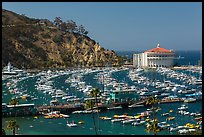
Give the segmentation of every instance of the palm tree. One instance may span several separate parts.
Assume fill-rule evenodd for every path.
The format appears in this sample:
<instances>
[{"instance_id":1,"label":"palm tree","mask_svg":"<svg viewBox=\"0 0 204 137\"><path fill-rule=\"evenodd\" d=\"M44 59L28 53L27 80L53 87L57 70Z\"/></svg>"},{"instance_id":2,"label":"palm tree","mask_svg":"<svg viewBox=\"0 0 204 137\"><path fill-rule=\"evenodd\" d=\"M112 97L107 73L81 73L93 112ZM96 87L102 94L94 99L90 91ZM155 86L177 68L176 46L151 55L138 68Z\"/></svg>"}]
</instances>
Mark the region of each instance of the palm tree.
<instances>
[{"instance_id":1,"label":"palm tree","mask_svg":"<svg viewBox=\"0 0 204 137\"><path fill-rule=\"evenodd\" d=\"M12 131L13 133L14 136L15 134L16 128L18 128L19 127L16 122L15 120L12 120L8 121L7 129Z\"/></svg>"},{"instance_id":2,"label":"palm tree","mask_svg":"<svg viewBox=\"0 0 204 137\"><path fill-rule=\"evenodd\" d=\"M16 127L18 130L19 126L18 124L17 126L16 117L16 112L15 115L14 120L11 120L8 122L7 129L12 130L13 134L14 136L15 134L16 129L15 131ZM20 101L16 98L12 99L9 101L9 105L14 105L14 106L18 104L19 102Z\"/></svg>"},{"instance_id":3,"label":"palm tree","mask_svg":"<svg viewBox=\"0 0 204 137\"><path fill-rule=\"evenodd\" d=\"M17 105L19 102L20 101L16 98L12 99L11 99L9 103L9 105Z\"/></svg>"},{"instance_id":4,"label":"palm tree","mask_svg":"<svg viewBox=\"0 0 204 137\"><path fill-rule=\"evenodd\" d=\"M97 101L98 103L97 96L101 95L100 94L100 90L97 88L93 88L90 92L90 96L95 98L95 102L97 110L98 118L98 130L100 130L100 122L99 115L98 105Z\"/></svg>"},{"instance_id":5,"label":"palm tree","mask_svg":"<svg viewBox=\"0 0 204 137\"><path fill-rule=\"evenodd\" d=\"M155 120L151 121L147 124L147 129L145 130L149 133L151 131L155 134L153 135L157 135L157 134L160 130L160 129L158 125L158 120L157 119L153 119Z\"/></svg>"},{"instance_id":6,"label":"palm tree","mask_svg":"<svg viewBox=\"0 0 204 137\"><path fill-rule=\"evenodd\" d=\"M12 98L9 102L9 105L14 105L14 106L18 104L19 102L20 101L16 98L13 99ZM16 118L16 114L15 112L15 116Z\"/></svg>"},{"instance_id":7,"label":"palm tree","mask_svg":"<svg viewBox=\"0 0 204 137\"><path fill-rule=\"evenodd\" d=\"M153 119L155 119L155 116L154 118L155 114L155 109L154 105L158 103L159 101L156 97L152 96L151 96L147 99L146 104L147 105L152 105L153 115Z\"/></svg>"},{"instance_id":8,"label":"palm tree","mask_svg":"<svg viewBox=\"0 0 204 137\"><path fill-rule=\"evenodd\" d=\"M94 127L96 134L97 136L97 131L96 127L95 120L93 112L93 108L94 104L92 100L87 100L85 103L84 108L87 109L91 109L92 113L92 115Z\"/></svg>"},{"instance_id":9,"label":"palm tree","mask_svg":"<svg viewBox=\"0 0 204 137\"><path fill-rule=\"evenodd\" d=\"M152 105L153 115L153 121L151 121L148 123L146 131L148 132L153 131L154 135L156 135L158 131L159 133L160 129L158 125L158 119L155 119L155 107L154 107L159 101L156 97L152 96L151 96L147 99L146 104L147 105Z\"/></svg>"}]
</instances>

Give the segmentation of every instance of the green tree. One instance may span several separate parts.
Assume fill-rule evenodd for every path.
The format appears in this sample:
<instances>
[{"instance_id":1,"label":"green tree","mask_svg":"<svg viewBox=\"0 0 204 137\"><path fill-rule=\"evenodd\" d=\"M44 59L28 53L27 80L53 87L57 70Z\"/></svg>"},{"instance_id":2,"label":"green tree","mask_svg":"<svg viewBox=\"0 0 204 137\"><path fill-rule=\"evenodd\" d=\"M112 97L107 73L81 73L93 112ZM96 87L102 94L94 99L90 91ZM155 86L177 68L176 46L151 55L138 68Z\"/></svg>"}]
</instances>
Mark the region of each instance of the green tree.
<instances>
[{"instance_id":1,"label":"green tree","mask_svg":"<svg viewBox=\"0 0 204 137\"><path fill-rule=\"evenodd\" d=\"M19 126L16 122L16 112L15 115L14 120L11 120L8 122L7 129L12 130L13 134L14 136L16 132L16 129L15 131L16 127L18 130ZM9 102L9 105L13 105L16 106L19 102L20 101L16 98L13 98L15 99L11 99Z\"/></svg>"},{"instance_id":2,"label":"green tree","mask_svg":"<svg viewBox=\"0 0 204 137\"><path fill-rule=\"evenodd\" d=\"M19 128L19 124L18 126L15 120L9 120L8 122L7 129L12 131L13 135L17 134L16 133L16 128Z\"/></svg>"},{"instance_id":3,"label":"green tree","mask_svg":"<svg viewBox=\"0 0 204 137\"><path fill-rule=\"evenodd\" d=\"M87 100L85 103L84 108L87 109L91 109L92 113L92 115L94 127L96 134L97 136L97 130L96 126L95 121L93 110L94 102L91 100Z\"/></svg>"},{"instance_id":4,"label":"green tree","mask_svg":"<svg viewBox=\"0 0 204 137\"><path fill-rule=\"evenodd\" d=\"M60 26L63 21L62 22L61 17L55 17L54 24L57 28L60 28Z\"/></svg>"},{"instance_id":5,"label":"green tree","mask_svg":"<svg viewBox=\"0 0 204 137\"><path fill-rule=\"evenodd\" d=\"M98 119L98 130L100 130L100 122L99 115L98 102L97 98L100 94L100 90L97 88L93 88L90 92L90 96L95 98L95 104L97 109Z\"/></svg>"},{"instance_id":6,"label":"green tree","mask_svg":"<svg viewBox=\"0 0 204 137\"><path fill-rule=\"evenodd\" d=\"M67 27L66 23L64 22L63 21L60 25L60 30L65 33L66 33Z\"/></svg>"},{"instance_id":7,"label":"green tree","mask_svg":"<svg viewBox=\"0 0 204 137\"><path fill-rule=\"evenodd\" d=\"M63 42L63 36L61 35L57 35L52 39L55 43L59 44Z\"/></svg>"},{"instance_id":8,"label":"green tree","mask_svg":"<svg viewBox=\"0 0 204 137\"><path fill-rule=\"evenodd\" d=\"M160 129L158 125L158 119L155 118L155 112L156 108L155 107L155 103L156 105L159 101L156 97L152 96L151 96L147 99L146 104L147 105L151 105L152 106L153 116L153 120L149 120L151 121L148 123L146 131L148 132L152 131L154 134L155 136L160 130Z\"/></svg>"},{"instance_id":9,"label":"green tree","mask_svg":"<svg viewBox=\"0 0 204 137\"><path fill-rule=\"evenodd\" d=\"M69 32L77 32L78 31L77 27L76 22L75 22L72 20L68 20L66 23L66 31Z\"/></svg>"},{"instance_id":10,"label":"green tree","mask_svg":"<svg viewBox=\"0 0 204 137\"><path fill-rule=\"evenodd\" d=\"M80 25L78 28L78 32L81 34L83 34L85 31L85 29L83 25Z\"/></svg>"},{"instance_id":11,"label":"green tree","mask_svg":"<svg viewBox=\"0 0 204 137\"><path fill-rule=\"evenodd\" d=\"M155 119L155 108L156 110L155 105L156 104L160 101L156 98L157 97L151 96L147 99L146 104L147 105L151 105L152 107L153 115L153 119Z\"/></svg>"},{"instance_id":12,"label":"green tree","mask_svg":"<svg viewBox=\"0 0 204 137\"><path fill-rule=\"evenodd\" d=\"M84 35L87 35L88 33L88 31L86 31L85 30Z\"/></svg>"},{"instance_id":13,"label":"green tree","mask_svg":"<svg viewBox=\"0 0 204 137\"><path fill-rule=\"evenodd\" d=\"M16 105L20 102L19 101L17 98L13 98L15 99L11 99L9 102L9 105Z\"/></svg>"},{"instance_id":14,"label":"green tree","mask_svg":"<svg viewBox=\"0 0 204 137\"><path fill-rule=\"evenodd\" d=\"M154 135L158 135L157 134L160 130L159 126L158 125L158 120L156 119L154 119L148 123L147 126L146 130L148 133L152 131L154 134Z\"/></svg>"}]
</instances>

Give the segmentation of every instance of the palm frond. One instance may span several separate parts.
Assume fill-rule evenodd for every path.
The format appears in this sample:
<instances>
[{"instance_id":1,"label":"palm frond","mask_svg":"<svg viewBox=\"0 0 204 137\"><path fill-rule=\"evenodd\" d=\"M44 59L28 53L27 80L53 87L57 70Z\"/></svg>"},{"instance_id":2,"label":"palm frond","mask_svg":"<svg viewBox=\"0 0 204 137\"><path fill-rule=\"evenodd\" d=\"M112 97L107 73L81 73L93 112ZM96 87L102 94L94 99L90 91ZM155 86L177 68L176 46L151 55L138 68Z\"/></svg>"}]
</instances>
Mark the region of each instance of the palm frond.
<instances>
[{"instance_id":1,"label":"palm frond","mask_svg":"<svg viewBox=\"0 0 204 137\"><path fill-rule=\"evenodd\" d=\"M91 97L98 97L96 96L100 95L100 90L98 88L94 88L92 89L91 89L90 93Z\"/></svg>"},{"instance_id":2,"label":"palm frond","mask_svg":"<svg viewBox=\"0 0 204 137\"><path fill-rule=\"evenodd\" d=\"M85 103L84 108L87 109L92 109L94 106L94 104L92 100L87 100Z\"/></svg>"}]
</instances>

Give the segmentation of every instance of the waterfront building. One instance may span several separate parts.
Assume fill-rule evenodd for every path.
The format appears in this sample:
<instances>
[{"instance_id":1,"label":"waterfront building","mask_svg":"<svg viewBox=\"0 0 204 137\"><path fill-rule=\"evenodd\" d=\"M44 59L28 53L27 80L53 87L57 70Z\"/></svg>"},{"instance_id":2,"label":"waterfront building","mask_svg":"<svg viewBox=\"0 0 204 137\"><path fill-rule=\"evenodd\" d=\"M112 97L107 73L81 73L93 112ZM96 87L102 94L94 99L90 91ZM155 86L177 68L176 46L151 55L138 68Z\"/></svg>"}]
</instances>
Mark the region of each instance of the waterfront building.
<instances>
[{"instance_id":1,"label":"waterfront building","mask_svg":"<svg viewBox=\"0 0 204 137\"><path fill-rule=\"evenodd\" d=\"M2 73L4 75L17 75L17 72L13 71L13 68L10 62L9 61L7 66L3 68Z\"/></svg>"},{"instance_id":2,"label":"waterfront building","mask_svg":"<svg viewBox=\"0 0 204 137\"><path fill-rule=\"evenodd\" d=\"M133 66L139 68L139 67L144 68L148 68L165 67L170 67L174 66L175 52L171 50L166 50L168 49L162 48L161 49L160 44L158 44L157 47L146 51L142 53L137 54L133 54Z\"/></svg>"},{"instance_id":3,"label":"waterfront building","mask_svg":"<svg viewBox=\"0 0 204 137\"><path fill-rule=\"evenodd\" d=\"M139 96L136 90L132 89L127 89L123 90L119 89L120 90L112 90L110 93L110 99L114 102L124 102L131 101L135 101L139 99Z\"/></svg>"},{"instance_id":4,"label":"waterfront building","mask_svg":"<svg viewBox=\"0 0 204 137\"><path fill-rule=\"evenodd\" d=\"M13 67L9 61L7 66L3 68L2 73L4 75L16 75L24 73L24 71L20 69Z\"/></svg>"},{"instance_id":5,"label":"waterfront building","mask_svg":"<svg viewBox=\"0 0 204 137\"><path fill-rule=\"evenodd\" d=\"M25 104L9 105L5 104L7 103L2 103L2 115L6 117L7 116L28 116L37 114L37 109L36 109L34 104Z\"/></svg>"}]
</instances>

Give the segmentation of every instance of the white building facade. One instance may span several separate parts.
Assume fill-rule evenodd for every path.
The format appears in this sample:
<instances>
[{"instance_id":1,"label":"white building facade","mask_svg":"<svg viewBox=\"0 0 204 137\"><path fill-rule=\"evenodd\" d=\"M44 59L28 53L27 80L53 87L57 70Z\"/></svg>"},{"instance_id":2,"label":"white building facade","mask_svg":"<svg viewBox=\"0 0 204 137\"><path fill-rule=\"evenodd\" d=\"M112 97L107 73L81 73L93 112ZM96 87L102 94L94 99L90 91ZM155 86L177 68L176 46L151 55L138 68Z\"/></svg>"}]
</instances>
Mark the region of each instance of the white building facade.
<instances>
[{"instance_id":1,"label":"white building facade","mask_svg":"<svg viewBox=\"0 0 204 137\"><path fill-rule=\"evenodd\" d=\"M136 67L148 68L165 67L172 67L174 64L175 54L172 50L168 50L160 47L159 43L157 46L157 47L146 51L142 53L137 54L133 54L133 66Z\"/></svg>"}]
</instances>

